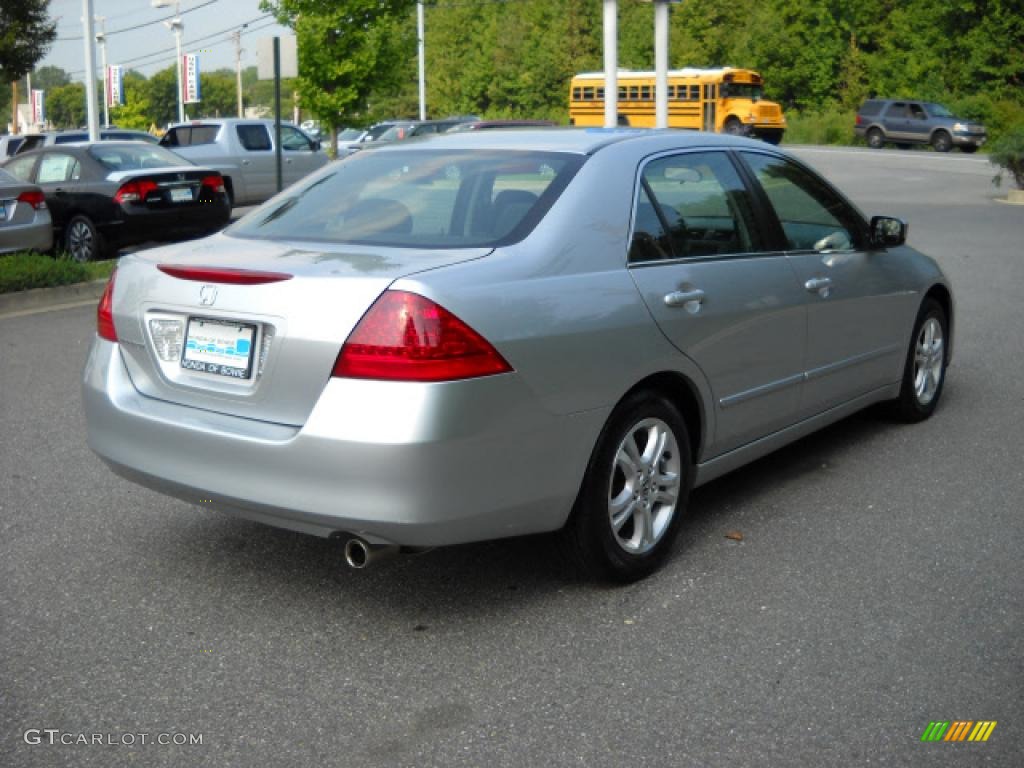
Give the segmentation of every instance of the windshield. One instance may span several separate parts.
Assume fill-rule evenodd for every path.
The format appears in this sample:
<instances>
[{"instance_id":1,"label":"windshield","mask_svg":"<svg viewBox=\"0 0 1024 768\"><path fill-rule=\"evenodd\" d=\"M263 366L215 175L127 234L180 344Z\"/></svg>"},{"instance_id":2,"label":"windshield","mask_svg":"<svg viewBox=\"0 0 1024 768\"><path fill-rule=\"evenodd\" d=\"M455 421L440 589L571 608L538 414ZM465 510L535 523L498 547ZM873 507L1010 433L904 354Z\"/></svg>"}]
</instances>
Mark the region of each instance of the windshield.
<instances>
[{"instance_id":1,"label":"windshield","mask_svg":"<svg viewBox=\"0 0 1024 768\"><path fill-rule=\"evenodd\" d=\"M338 140L345 141L353 141L359 138L363 134L363 130L352 128L347 128L338 133Z\"/></svg>"},{"instance_id":2,"label":"windshield","mask_svg":"<svg viewBox=\"0 0 1024 768\"><path fill-rule=\"evenodd\" d=\"M721 86L721 96L724 98L745 98L754 101L760 100L763 96L763 90L762 86L758 84L742 83L726 83Z\"/></svg>"},{"instance_id":3,"label":"windshield","mask_svg":"<svg viewBox=\"0 0 1024 768\"><path fill-rule=\"evenodd\" d=\"M176 166L192 166L193 164L176 154L158 146L140 143L130 144L110 144L102 143L91 146L88 152L106 168L112 171L125 171Z\"/></svg>"},{"instance_id":4,"label":"windshield","mask_svg":"<svg viewBox=\"0 0 1024 768\"><path fill-rule=\"evenodd\" d=\"M929 113L934 117L954 117L954 115L945 107L939 104L933 103L928 103L926 106Z\"/></svg>"},{"instance_id":5,"label":"windshield","mask_svg":"<svg viewBox=\"0 0 1024 768\"><path fill-rule=\"evenodd\" d=\"M382 142L402 140L409 137L412 126L407 124L393 126L387 129L384 133L375 139Z\"/></svg>"},{"instance_id":6,"label":"windshield","mask_svg":"<svg viewBox=\"0 0 1024 768\"><path fill-rule=\"evenodd\" d=\"M574 175L585 158L575 154L520 151L472 151L460 150L388 151L361 152L331 166L294 189L269 201L225 231L228 235L281 240L306 240L426 248L453 248L491 246L521 239L534 227Z\"/></svg>"}]
</instances>

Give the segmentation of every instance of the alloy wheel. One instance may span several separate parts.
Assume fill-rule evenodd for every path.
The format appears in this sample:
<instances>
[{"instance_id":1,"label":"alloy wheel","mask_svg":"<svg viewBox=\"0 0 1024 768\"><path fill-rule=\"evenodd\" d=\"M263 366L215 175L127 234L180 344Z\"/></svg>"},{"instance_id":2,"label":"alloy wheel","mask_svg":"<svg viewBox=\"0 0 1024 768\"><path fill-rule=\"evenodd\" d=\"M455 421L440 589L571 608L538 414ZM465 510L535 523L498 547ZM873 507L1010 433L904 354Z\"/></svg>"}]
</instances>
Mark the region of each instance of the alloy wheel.
<instances>
[{"instance_id":1,"label":"alloy wheel","mask_svg":"<svg viewBox=\"0 0 1024 768\"><path fill-rule=\"evenodd\" d=\"M922 326L915 345L914 366L914 386L916 399L923 407L931 402L939 388L942 379L945 353L942 326L937 318L929 317Z\"/></svg>"}]
</instances>

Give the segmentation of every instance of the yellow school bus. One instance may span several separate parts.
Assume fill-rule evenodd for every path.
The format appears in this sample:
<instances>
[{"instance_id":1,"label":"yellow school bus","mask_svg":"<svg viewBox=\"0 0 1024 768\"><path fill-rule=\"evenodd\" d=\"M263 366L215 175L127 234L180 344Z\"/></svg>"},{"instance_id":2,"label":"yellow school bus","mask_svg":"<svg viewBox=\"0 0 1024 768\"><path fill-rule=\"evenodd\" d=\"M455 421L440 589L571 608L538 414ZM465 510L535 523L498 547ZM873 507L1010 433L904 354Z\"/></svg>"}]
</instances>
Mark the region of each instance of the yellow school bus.
<instances>
[{"instance_id":1,"label":"yellow school bus","mask_svg":"<svg viewBox=\"0 0 1024 768\"><path fill-rule=\"evenodd\" d=\"M759 73L746 69L723 67L711 69L688 68L668 71L668 127L754 136L774 144L780 143L787 124L779 104L763 99L763 80ZM620 70L618 74L618 124L636 127L655 127L655 72ZM577 126L602 126L604 122L604 72L578 74L572 79L570 87L570 123Z\"/></svg>"}]
</instances>

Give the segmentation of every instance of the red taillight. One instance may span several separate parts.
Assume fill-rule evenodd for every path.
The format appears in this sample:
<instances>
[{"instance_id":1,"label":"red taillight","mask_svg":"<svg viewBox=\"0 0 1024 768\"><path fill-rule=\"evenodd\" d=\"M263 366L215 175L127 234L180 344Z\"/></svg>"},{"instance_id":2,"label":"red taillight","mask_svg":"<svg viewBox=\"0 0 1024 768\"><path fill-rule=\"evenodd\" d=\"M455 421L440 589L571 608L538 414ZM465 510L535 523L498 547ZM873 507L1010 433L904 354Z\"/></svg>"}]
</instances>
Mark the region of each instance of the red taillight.
<instances>
[{"instance_id":1,"label":"red taillight","mask_svg":"<svg viewBox=\"0 0 1024 768\"><path fill-rule=\"evenodd\" d=\"M111 275L99 302L97 309L97 332L100 337L117 343L118 339L113 319L112 302L116 272L116 268Z\"/></svg>"},{"instance_id":2,"label":"red taillight","mask_svg":"<svg viewBox=\"0 0 1024 768\"><path fill-rule=\"evenodd\" d=\"M858 126L862 124L862 119L860 115L858 113L855 118L855 125L859 125Z\"/></svg>"},{"instance_id":3,"label":"red taillight","mask_svg":"<svg viewBox=\"0 0 1024 768\"><path fill-rule=\"evenodd\" d=\"M283 281L291 279L292 275L284 273L238 269L197 266L184 266L164 264L159 264L158 269L166 274L179 279L216 283L246 285L257 285Z\"/></svg>"},{"instance_id":4,"label":"red taillight","mask_svg":"<svg viewBox=\"0 0 1024 768\"><path fill-rule=\"evenodd\" d=\"M132 180L122 185L114 196L114 200L119 203L134 203L145 202L146 197L150 192L158 190L157 184L151 180Z\"/></svg>"},{"instance_id":5,"label":"red taillight","mask_svg":"<svg viewBox=\"0 0 1024 768\"><path fill-rule=\"evenodd\" d=\"M45 209L46 207L45 197L42 191L38 190L29 190L20 194L17 199L19 202L23 202L38 210Z\"/></svg>"},{"instance_id":6,"label":"red taillight","mask_svg":"<svg viewBox=\"0 0 1024 768\"><path fill-rule=\"evenodd\" d=\"M341 377L406 381L445 381L471 378L509 372L512 368L489 342L443 307L419 295L402 291L386 291L377 300L359 322L343 346L332 372L332 376Z\"/></svg>"},{"instance_id":7,"label":"red taillight","mask_svg":"<svg viewBox=\"0 0 1024 768\"><path fill-rule=\"evenodd\" d=\"M225 193L226 191L222 176L218 174L206 176L202 180L201 185L209 188L216 193Z\"/></svg>"}]
</instances>

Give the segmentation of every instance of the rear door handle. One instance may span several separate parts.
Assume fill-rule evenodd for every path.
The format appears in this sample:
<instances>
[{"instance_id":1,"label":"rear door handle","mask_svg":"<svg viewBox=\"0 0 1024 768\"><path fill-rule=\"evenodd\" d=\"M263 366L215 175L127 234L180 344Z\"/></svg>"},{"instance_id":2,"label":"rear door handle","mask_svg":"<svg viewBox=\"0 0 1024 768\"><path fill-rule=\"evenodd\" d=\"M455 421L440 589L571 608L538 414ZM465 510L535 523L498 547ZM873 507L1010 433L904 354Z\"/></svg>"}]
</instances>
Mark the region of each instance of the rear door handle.
<instances>
[{"instance_id":1,"label":"rear door handle","mask_svg":"<svg viewBox=\"0 0 1024 768\"><path fill-rule=\"evenodd\" d=\"M808 292L817 293L823 297L827 297L832 287L832 279L825 277L819 278L812 278L806 281L805 288Z\"/></svg>"},{"instance_id":2,"label":"rear door handle","mask_svg":"<svg viewBox=\"0 0 1024 768\"><path fill-rule=\"evenodd\" d=\"M694 302L698 305L702 304L705 297L704 291L700 289L693 289L686 291L674 291L665 295L663 299L665 305L672 308L683 307Z\"/></svg>"}]
</instances>

